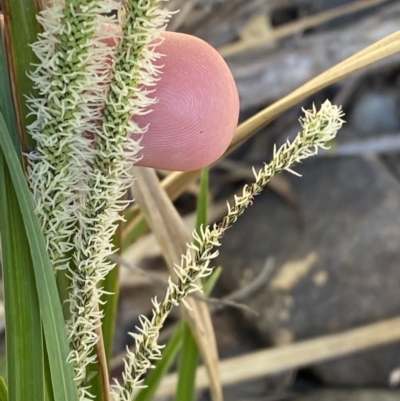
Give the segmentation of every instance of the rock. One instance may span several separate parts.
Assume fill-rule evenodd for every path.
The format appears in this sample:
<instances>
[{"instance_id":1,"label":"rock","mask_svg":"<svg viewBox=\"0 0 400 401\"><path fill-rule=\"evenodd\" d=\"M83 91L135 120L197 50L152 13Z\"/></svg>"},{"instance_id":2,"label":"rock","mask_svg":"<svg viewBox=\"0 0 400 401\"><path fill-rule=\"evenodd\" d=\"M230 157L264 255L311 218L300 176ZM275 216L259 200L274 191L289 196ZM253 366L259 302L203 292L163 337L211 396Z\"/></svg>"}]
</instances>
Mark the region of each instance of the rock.
<instances>
[{"instance_id":1,"label":"rock","mask_svg":"<svg viewBox=\"0 0 400 401\"><path fill-rule=\"evenodd\" d=\"M298 200L298 204L303 221L303 229L297 229L295 216L276 196L267 192L263 193L227 233L224 239L218 264L224 265L223 282L230 291L244 286L255 277L262 268L267 258L272 256L276 258L276 270L268 283L249 299L244 301L260 313L260 317L248 316L249 321L256 327L266 341L278 345L338 332L398 315L400 308L400 185L384 168L378 160L350 159L327 159L310 161L295 169L304 177L289 176ZM387 385L391 371L400 365L400 345L391 345L315 366L313 371L324 383L332 385Z\"/></svg>"},{"instance_id":2,"label":"rock","mask_svg":"<svg viewBox=\"0 0 400 401\"><path fill-rule=\"evenodd\" d=\"M398 92L389 90L374 90L362 94L355 103L351 117L348 124L357 132L364 136L375 136L382 134L400 131L399 102Z\"/></svg>"},{"instance_id":3,"label":"rock","mask_svg":"<svg viewBox=\"0 0 400 401\"><path fill-rule=\"evenodd\" d=\"M399 400L400 392L395 390L361 389L363 390L331 390L327 389L313 392L299 397L294 398L292 401L379 401L395 401Z\"/></svg>"},{"instance_id":4,"label":"rock","mask_svg":"<svg viewBox=\"0 0 400 401\"><path fill-rule=\"evenodd\" d=\"M397 1L378 10L368 17L356 20L345 26L316 34L308 34L279 45L273 51L260 47L251 51L231 55L223 48L218 49L224 54L235 79L239 92L241 109L264 106L281 98L321 73L379 40L397 31L399 25L400 5ZM398 66L400 55L394 55L380 62L379 67L389 66ZM363 75L376 68L376 64L363 69Z\"/></svg>"},{"instance_id":5,"label":"rock","mask_svg":"<svg viewBox=\"0 0 400 401\"><path fill-rule=\"evenodd\" d=\"M248 353L260 348L262 345L254 331L245 324L243 324L241 316L237 313L232 313L231 309L226 309L213 315L213 326L216 333L218 349L220 359L226 359L238 355ZM292 382L292 372L283 372L283 373L268 377L264 377L223 387L223 399L229 401L237 401L261 399L267 394L285 392ZM202 392L201 396L197 398L197 401L211 401L211 397L208 390Z\"/></svg>"}]
</instances>

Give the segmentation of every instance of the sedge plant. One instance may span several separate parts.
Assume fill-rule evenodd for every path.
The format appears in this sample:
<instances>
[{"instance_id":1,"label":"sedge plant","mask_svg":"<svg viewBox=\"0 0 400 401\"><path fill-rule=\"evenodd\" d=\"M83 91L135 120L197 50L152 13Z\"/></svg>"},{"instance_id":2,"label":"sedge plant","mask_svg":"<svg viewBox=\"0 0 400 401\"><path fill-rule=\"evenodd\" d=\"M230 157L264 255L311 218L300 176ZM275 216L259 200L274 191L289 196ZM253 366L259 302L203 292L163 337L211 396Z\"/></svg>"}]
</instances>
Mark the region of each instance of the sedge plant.
<instances>
[{"instance_id":1,"label":"sedge plant","mask_svg":"<svg viewBox=\"0 0 400 401\"><path fill-rule=\"evenodd\" d=\"M116 251L113 239L128 203L125 199L126 191L134 179L131 167L139 160L142 149L140 142L131 138L133 134L146 135L147 127L135 123L132 117L150 112L155 99L151 91L162 77L162 69L154 63L162 56L157 50L172 13L164 7L164 0L127 0L121 3L110 0L51 0L37 16L40 27L31 48L36 60L28 67L29 85L23 88L29 92L27 98L18 96L18 75L14 71L13 50L12 13L18 11L18 4L4 0L6 36L1 51L0 149L1 195L0 216L6 311L8 385L0 399L25 400L34 395L34 400L79 401L96 399L130 401L138 387L143 386L145 375L162 356L163 345L158 342L159 333L172 307L184 304L191 293L202 290L202 280L210 276L221 238L275 175L285 170L291 172L294 165L326 148L344 122L341 109L327 101L318 108L314 106L300 118L301 130L294 140L275 150L271 161L254 174L254 183L244 186L242 196L237 196L220 223L194 230L192 242L176 268L176 280L170 278L164 300L153 299L153 312L151 317L141 316L138 332L133 333L135 352L127 351L123 376L116 380L109 393L104 382L100 392L90 385L90 367L99 364L98 344L102 341L103 300L113 296L103 290L104 281L115 266L107 257ZM66 288L69 313L64 322L55 278L62 274L68 278ZM21 360L16 362L18 347L14 340L14 333L29 352L26 356L37 369L31 377ZM33 314L29 325L18 319L18 312L29 307ZM25 149L25 159L19 151L24 135L34 142L33 149ZM29 119L22 111L29 108ZM120 29L104 29L117 25ZM110 41L116 43L115 47L107 45ZM19 287L19 280L27 284Z\"/></svg>"}]
</instances>

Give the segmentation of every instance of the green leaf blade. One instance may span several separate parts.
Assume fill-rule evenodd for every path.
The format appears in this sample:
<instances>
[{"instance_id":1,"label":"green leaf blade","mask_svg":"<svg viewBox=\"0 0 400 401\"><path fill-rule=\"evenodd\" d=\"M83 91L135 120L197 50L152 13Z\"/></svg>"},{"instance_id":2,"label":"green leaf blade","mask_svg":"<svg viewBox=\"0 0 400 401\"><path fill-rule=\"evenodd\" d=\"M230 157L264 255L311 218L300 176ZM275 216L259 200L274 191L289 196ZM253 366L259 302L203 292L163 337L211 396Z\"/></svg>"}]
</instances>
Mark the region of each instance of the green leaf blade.
<instances>
[{"instance_id":1,"label":"green leaf blade","mask_svg":"<svg viewBox=\"0 0 400 401\"><path fill-rule=\"evenodd\" d=\"M0 145L10 173L25 227L34 268L35 278L47 350L49 359L54 396L57 401L78 401L77 391L74 379L72 366L66 362L69 353L69 349L61 305L51 263L47 254L45 242L38 219L34 213L34 207L33 200L24 175L2 115L0 113Z\"/></svg>"},{"instance_id":2,"label":"green leaf blade","mask_svg":"<svg viewBox=\"0 0 400 401\"><path fill-rule=\"evenodd\" d=\"M3 114L6 124L11 134L14 146L19 156L20 156L20 149L18 129L17 120L13 103L11 84L7 63L6 57L5 50L3 46L3 35L0 29L0 95L0 110Z\"/></svg>"},{"instance_id":3,"label":"green leaf blade","mask_svg":"<svg viewBox=\"0 0 400 401\"><path fill-rule=\"evenodd\" d=\"M32 261L23 221L18 205L18 200L12 184L11 177L2 154L0 154L0 224L2 247L4 292L6 319L6 362L9 380L10 400L43 399L45 380L43 368L44 360L42 327ZM6 124L10 133L14 150L20 163L22 162L17 123L12 97L11 84L3 42L2 32L0 32L0 110L5 116Z\"/></svg>"},{"instance_id":4,"label":"green leaf blade","mask_svg":"<svg viewBox=\"0 0 400 401\"><path fill-rule=\"evenodd\" d=\"M0 401L8 401L8 391L7 386L3 377L0 377Z\"/></svg>"},{"instance_id":5,"label":"green leaf blade","mask_svg":"<svg viewBox=\"0 0 400 401\"><path fill-rule=\"evenodd\" d=\"M18 200L13 188L9 172L2 155L0 155L0 219L3 265L4 294L5 302L6 330L6 352L8 383L11 401L23 401L28 399L43 400L45 383L44 372L44 360L42 330L38 299L32 262L22 217L18 207Z\"/></svg>"},{"instance_id":6,"label":"green leaf blade","mask_svg":"<svg viewBox=\"0 0 400 401\"><path fill-rule=\"evenodd\" d=\"M178 379L177 392L176 390L175 401L188 400L186 401L195 400L195 384L196 374L199 358L199 352L196 341L189 325L185 321L182 337L182 346L179 364Z\"/></svg>"},{"instance_id":7,"label":"green leaf blade","mask_svg":"<svg viewBox=\"0 0 400 401\"><path fill-rule=\"evenodd\" d=\"M184 326L182 336L182 346L179 364L177 391L175 397L175 401L185 400L190 401L195 399L195 383L196 375L199 359L199 352L196 340L188 324L184 322ZM196 225L195 229L199 232L202 226L206 226L207 222L209 189L209 168L204 168L201 174L200 187L200 191L197 204L197 208Z\"/></svg>"},{"instance_id":8,"label":"green leaf blade","mask_svg":"<svg viewBox=\"0 0 400 401\"><path fill-rule=\"evenodd\" d=\"M34 143L32 139L26 132L26 127L33 122L33 117L29 116L30 112L26 100L26 96L34 95L35 91L31 81L27 74L32 68L37 61L30 45L36 41L39 30L39 25L36 16L38 12L37 5L35 0L3 0L4 21L5 35L7 39L8 47L9 64L12 71L17 107L17 113L21 122L20 128L25 151L33 147Z\"/></svg>"}]
</instances>

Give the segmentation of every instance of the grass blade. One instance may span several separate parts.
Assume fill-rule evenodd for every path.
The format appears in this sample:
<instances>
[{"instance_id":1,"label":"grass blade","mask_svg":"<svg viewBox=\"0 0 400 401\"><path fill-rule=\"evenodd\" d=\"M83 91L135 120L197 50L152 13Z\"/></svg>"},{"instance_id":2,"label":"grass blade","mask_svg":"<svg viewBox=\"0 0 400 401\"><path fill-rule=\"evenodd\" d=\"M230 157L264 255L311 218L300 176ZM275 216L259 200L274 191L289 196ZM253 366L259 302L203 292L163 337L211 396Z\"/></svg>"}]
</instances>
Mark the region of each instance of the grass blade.
<instances>
[{"instance_id":1,"label":"grass blade","mask_svg":"<svg viewBox=\"0 0 400 401\"><path fill-rule=\"evenodd\" d=\"M6 363L8 372L10 395L10 400L43 399L45 382L42 327L33 266L23 221L18 205L18 200L13 187L10 174L2 155L0 155L0 213L4 287L6 318ZM17 122L12 99L11 87L3 44L2 32L0 32L0 111L4 114L18 162L22 163L18 134Z\"/></svg>"},{"instance_id":2,"label":"grass blade","mask_svg":"<svg viewBox=\"0 0 400 401\"><path fill-rule=\"evenodd\" d=\"M182 347L179 364L179 377L175 399L176 401L185 400L189 401L195 399L195 386L196 372L199 360L199 352L195 338L188 324L183 322L182 341ZM202 170L200 185L200 191L198 199L197 207L196 230L199 231L201 227L207 225L209 186L209 172L208 167Z\"/></svg>"},{"instance_id":3,"label":"grass blade","mask_svg":"<svg viewBox=\"0 0 400 401\"><path fill-rule=\"evenodd\" d=\"M190 401L195 399L195 384L196 374L199 358L199 352L196 341L188 324L185 321L183 324L182 345L181 353L179 363L177 391L176 390L175 401L185 400Z\"/></svg>"},{"instance_id":4,"label":"grass blade","mask_svg":"<svg viewBox=\"0 0 400 401\"><path fill-rule=\"evenodd\" d=\"M19 143L18 136L17 121L12 98L11 86L8 68L7 67L7 62L4 50L3 44L3 36L0 28L0 95L0 110L3 114L5 121L13 140L14 146L19 154Z\"/></svg>"},{"instance_id":5,"label":"grass blade","mask_svg":"<svg viewBox=\"0 0 400 401\"><path fill-rule=\"evenodd\" d=\"M13 84L13 91L14 103L18 120L18 126L24 151L33 148L33 141L26 132L26 126L32 122L32 116L28 118L29 112L25 97L30 95L34 95L34 90L32 87L32 83L27 74L33 63L37 62L33 52L29 45L35 41L39 30L39 26L36 19L37 9L35 0L0 0L3 6L4 20L4 39L7 54L7 58Z\"/></svg>"},{"instance_id":6,"label":"grass blade","mask_svg":"<svg viewBox=\"0 0 400 401\"><path fill-rule=\"evenodd\" d=\"M4 378L4 379L7 384L7 371L6 362L6 358L4 355L0 360L0 376Z\"/></svg>"},{"instance_id":7,"label":"grass blade","mask_svg":"<svg viewBox=\"0 0 400 401\"><path fill-rule=\"evenodd\" d=\"M54 394L51 381L51 373L49 361L48 356L46 349L44 349L45 353L44 365L45 383L45 401L55 401L54 396Z\"/></svg>"},{"instance_id":8,"label":"grass blade","mask_svg":"<svg viewBox=\"0 0 400 401\"><path fill-rule=\"evenodd\" d=\"M0 157L0 215L5 307L6 325L6 351L8 382L11 401L21 401L32 399L40 401L44 399L44 363L42 331L38 300L33 267L23 221L18 205L18 200L13 187L9 171L1 154Z\"/></svg>"},{"instance_id":9,"label":"grass blade","mask_svg":"<svg viewBox=\"0 0 400 401\"><path fill-rule=\"evenodd\" d=\"M66 363L69 351L62 310L50 261L46 249L45 241L37 218L34 213L34 204L21 167L16 154L2 115L0 113L0 145L10 173L25 227L33 263L40 308L51 372L54 397L57 401L78 401L77 390L73 380L73 373L72 366Z\"/></svg>"},{"instance_id":10,"label":"grass blade","mask_svg":"<svg viewBox=\"0 0 400 401\"><path fill-rule=\"evenodd\" d=\"M139 220L132 218L129 224L134 228L131 229L127 228L128 220L124 225L122 239L122 252L129 248L129 246L133 244L134 241L142 235L146 233L149 229L147 222L141 214Z\"/></svg>"},{"instance_id":11,"label":"grass blade","mask_svg":"<svg viewBox=\"0 0 400 401\"><path fill-rule=\"evenodd\" d=\"M214 269L213 273L209 276L208 280L204 283L203 287L203 291L205 295L209 295L215 286L222 272L222 268L223 267L219 266Z\"/></svg>"},{"instance_id":12,"label":"grass blade","mask_svg":"<svg viewBox=\"0 0 400 401\"><path fill-rule=\"evenodd\" d=\"M124 224L122 236L123 236L123 250L127 249L131 242L140 232L143 233L148 230L148 225L136 202L124 216L127 222ZM167 190L168 195L170 199L175 200L182 192L182 183L176 179L176 175L184 174L185 178L185 182L188 186L198 180L198 179L201 174L201 169L187 172L172 173L165 178L162 182L162 184Z\"/></svg>"},{"instance_id":13,"label":"grass blade","mask_svg":"<svg viewBox=\"0 0 400 401\"><path fill-rule=\"evenodd\" d=\"M3 378L4 377L0 377L0 401L8 401L8 390L5 382Z\"/></svg>"}]
</instances>

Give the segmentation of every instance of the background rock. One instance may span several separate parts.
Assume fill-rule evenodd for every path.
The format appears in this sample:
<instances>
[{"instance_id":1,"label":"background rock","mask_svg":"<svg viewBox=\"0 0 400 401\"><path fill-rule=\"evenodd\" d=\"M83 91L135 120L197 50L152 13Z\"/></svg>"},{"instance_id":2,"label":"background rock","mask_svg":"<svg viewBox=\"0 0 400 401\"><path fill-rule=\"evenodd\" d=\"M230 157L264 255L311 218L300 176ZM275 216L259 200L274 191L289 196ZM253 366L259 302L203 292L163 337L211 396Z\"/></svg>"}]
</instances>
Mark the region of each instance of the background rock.
<instances>
[{"instance_id":1,"label":"background rock","mask_svg":"<svg viewBox=\"0 0 400 401\"><path fill-rule=\"evenodd\" d=\"M309 162L297 169L304 177L290 177L303 221L303 229L296 228L295 217L277 197L270 193L264 193L256 199L254 204L238 221L224 238L219 261L224 267L223 282L230 290L243 286L257 275L268 257L276 256L276 269L273 276L263 289L248 300L249 306L260 313L259 317L248 316L249 321L255 326L265 339L277 345L337 332L397 315L400 308L400 185L377 160L354 159L328 159ZM314 373L325 383L333 385L387 385L390 372L400 365L400 345L395 345L315 366Z\"/></svg>"},{"instance_id":2,"label":"background rock","mask_svg":"<svg viewBox=\"0 0 400 401\"><path fill-rule=\"evenodd\" d=\"M369 91L358 97L358 98L354 105L349 125L353 127L356 131L365 136L377 135L390 132L398 132L400 129L399 102L398 92L395 90L381 90L377 91Z\"/></svg>"},{"instance_id":3,"label":"background rock","mask_svg":"<svg viewBox=\"0 0 400 401\"><path fill-rule=\"evenodd\" d=\"M302 396L294 398L293 401L395 401L399 400L400 396L400 391L388 390L364 389L366 390L324 390L313 392L309 394Z\"/></svg>"}]
</instances>

